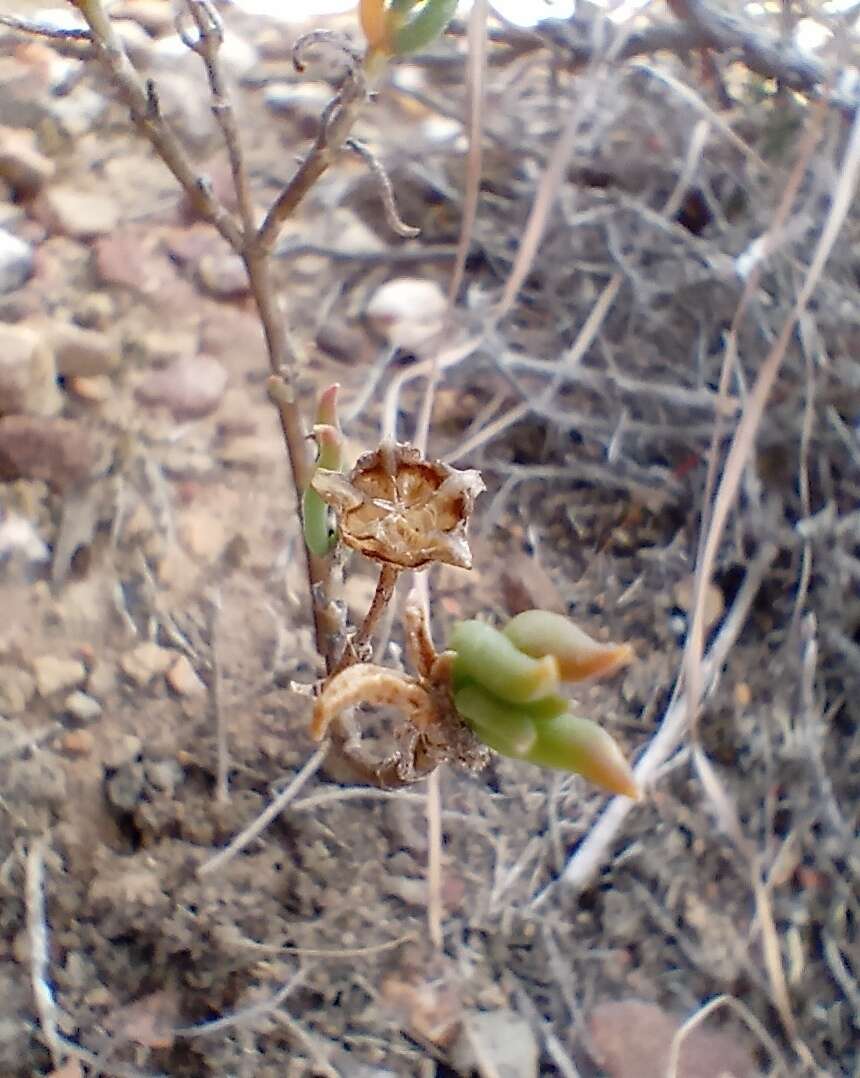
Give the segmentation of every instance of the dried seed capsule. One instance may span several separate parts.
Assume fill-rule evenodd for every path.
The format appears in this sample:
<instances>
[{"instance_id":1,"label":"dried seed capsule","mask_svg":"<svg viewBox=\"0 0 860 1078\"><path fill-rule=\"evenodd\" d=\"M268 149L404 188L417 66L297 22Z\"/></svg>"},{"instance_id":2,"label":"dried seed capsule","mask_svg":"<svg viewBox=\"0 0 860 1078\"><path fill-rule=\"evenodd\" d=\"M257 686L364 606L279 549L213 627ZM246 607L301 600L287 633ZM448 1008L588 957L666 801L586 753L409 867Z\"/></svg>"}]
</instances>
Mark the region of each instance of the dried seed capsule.
<instances>
[{"instance_id":1,"label":"dried seed capsule","mask_svg":"<svg viewBox=\"0 0 860 1078\"><path fill-rule=\"evenodd\" d=\"M378 449L359 458L349 477L321 468L315 472L311 485L336 512L342 542L372 559L402 568L419 569L436 561L471 569L472 558L465 533L476 496L485 488L479 474L474 470L459 471L437 461L426 460L413 446L383 442Z\"/></svg>"},{"instance_id":2,"label":"dried seed capsule","mask_svg":"<svg viewBox=\"0 0 860 1078\"><path fill-rule=\"evenodd\" d=\"M534 726L536 737L533 745L521 758L536 764L575 772L603 789L635 799L640 796L634 775L617 742L600 726L589 720L566 714L554 719Z\"/></svg>"},{"instance_id":3,"label":"dried seed capsule","mask_svg":"<svg viewBox=\"0 0 860 1078\"><path fill-rule=\"evenodd\" d=\"M449 646L456 652L455 678L475 681L496 696L509 703L528 703L555 693L559 686L558 661L551 655L536 660L524 654L501 632L477 620L468 620L455 625Z\"/></svg>"},{"instance_id":4,"label":"dried seed capsule","mask_svg":"<svg viewBox=\"0 0 860 1078\"><path fill-rule=\"evenodd\" d=\"M567 618L557 613L541 610L528 610L514 617L503 630L505 634L520 651L537 659L550 655L558 660L560 677L563 681L576 682L591 677L609 675L633 659L633 651L629 644L604 644L596 641Z\"/></svg>"}]
</instances>

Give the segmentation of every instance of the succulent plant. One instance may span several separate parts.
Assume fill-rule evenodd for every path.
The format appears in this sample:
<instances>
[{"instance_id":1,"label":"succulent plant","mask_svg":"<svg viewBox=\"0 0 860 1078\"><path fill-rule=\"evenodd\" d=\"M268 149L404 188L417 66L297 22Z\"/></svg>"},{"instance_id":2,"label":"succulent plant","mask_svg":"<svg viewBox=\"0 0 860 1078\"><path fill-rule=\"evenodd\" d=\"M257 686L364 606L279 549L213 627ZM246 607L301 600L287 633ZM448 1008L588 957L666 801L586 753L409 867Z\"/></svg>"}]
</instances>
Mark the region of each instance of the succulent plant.
<instances>
[{"instance_id":1,"label":"succulent plant","mask_svg":"<svg viewBox=\"0 0 860 1078\"><path fill-rule=\"evenodd\" d=\"M371 53L387 55L402 55L417 51L432 43L444 30L456 12L457 0L360 0L359 9L360 22Z\"/></svg>"},{"instance_id":2,"label":"succulent plant","mask_svg":"<svg viewBox=\"0 0 860 1078\"><path fill-rule=\"evenodd\" d=\"M559 681L578 681L612 672L633 658L629 645L600 644L568 619L549 611L533 610L516 616L502 631L476 620L457 623L449 641L454 654L452 689L456 711L481 741L500 754L539 765L575 772L608 791L634 798L639 796L634 776L616 741L595 722L569 714L567 700L558 693Z\"/></svg>"}]
</instances>

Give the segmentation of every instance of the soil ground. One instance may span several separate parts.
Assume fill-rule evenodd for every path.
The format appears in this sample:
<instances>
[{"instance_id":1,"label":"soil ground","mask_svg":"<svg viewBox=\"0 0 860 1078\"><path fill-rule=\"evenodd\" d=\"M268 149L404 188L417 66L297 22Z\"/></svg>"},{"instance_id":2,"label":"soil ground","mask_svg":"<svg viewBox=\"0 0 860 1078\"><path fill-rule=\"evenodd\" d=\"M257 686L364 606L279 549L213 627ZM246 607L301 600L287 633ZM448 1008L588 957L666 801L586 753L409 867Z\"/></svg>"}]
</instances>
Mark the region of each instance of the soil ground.
<instances>
[{"instance_id":1,"label":"soil ground","mask_svg":"<svg viewBox=\"0 0 860 1078\"><path fill-rule=\"evenodd\" d=\"M306 608L295 507L275 416L265 394L266 357L252 302L223 242L192 216L165 169L135 136L98 71L4 35L3 125L34 129L53 170L32 198L9 188L1 223L34 249L34 276L0 299L1 321L42 334L72 323L107 338L120 357L92 374L70 366L60 380L62 417L74 423L47 451L47 474L13 474L0 487L0 689L0 1072L12 1076L52 1072L31 985L33 892L25 876L43 858L50 982L61 1035L82 1048L56 1074L271 1075L662 1075L676 1024L719 995L730 998L687 1043L680 1075L858 1074L858 805L860 798L859 306L856 295L858 218L850 217L814 311L791 346L712 581L712 638L766 543L774 550L748 618L701 717L701 739L746 837L739 850L683 748L626 818L593 876L578 888L556 882L606 803L580 780L497 759L481 774L441 770L443 948L428 938L426 787L391 793L340 785L319 773L251 846L209 876L197 870L262 810L312 755L308 698L290 689L319 675ZM594 94L539 49L490 68L482 194L457 333L468 334L509 273L540 174L573 100L585 111L557 211L510 317L466 360L443 373L431 421L430 454L482 469L487 484L473 528L474 571L437 571L430 590L436 639L459 617L500 618L534 604L568 612L596 636L633 643L639 661L612 681L578 694L577 707L604 722L634 756L649 744L670 702L681 657L725 336L744 287L732 264L767 227L807 120L806 104L739 81L732 125L750 151L714 132L690 159L701 115L642 69L593 75ZM408 437L422 400L408 348L392 354L366 309L386 280L418 276L446 286L462 214L464 76L451 48L437 64L399 67L356 131L388 166L403 219L423 230L414 242L391 237L375 183L358 157L338 163L287 228L277 276L299 355L297 386L304 401L332 380L342 383L350 455L378 444L385 395L402 375L397 434ZM338 71L326 60L301 79L288 62L294 31L227 14L235 31L236 100L260 206L276 194L308 144ZM741 404L801 280L846 139L846 119L827 116L790 240L763 277L744 328L730 396ZM170 49L157 4L127 1L137 59L158 82L163 108L221 193L230 185L195 58ZM624 279L594 344L555 378L600 292L617 269ZM375 576L357 557L347 565L346 597L353 620L366 611ZM230 800L216 798L216 710L229 723ZM56 207L57 190L92 196L112 217L98 225L91 202ZM765 950L772 937L788 992L782 1010ZM707 95L694 70L666 58L663 67ZM661 212L694 157L673 215ZM738 416L725 414L722 450Z\"/></svg>"}]
</instances>

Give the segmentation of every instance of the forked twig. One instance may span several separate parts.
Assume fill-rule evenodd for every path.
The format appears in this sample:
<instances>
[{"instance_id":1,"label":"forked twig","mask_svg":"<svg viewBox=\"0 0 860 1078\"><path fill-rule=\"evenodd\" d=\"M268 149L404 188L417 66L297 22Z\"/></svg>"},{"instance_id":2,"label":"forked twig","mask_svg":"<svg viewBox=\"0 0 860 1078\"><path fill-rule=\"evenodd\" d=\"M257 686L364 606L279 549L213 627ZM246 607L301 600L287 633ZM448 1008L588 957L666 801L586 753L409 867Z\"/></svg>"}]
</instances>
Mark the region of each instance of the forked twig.
<instances>
[{"instance_id":1,"label":"forked twig","mask_svg":"<svg viewBox=\"0 0 860 1078\"><path fill-rule=\"evenodd\" d=\"M788 1070L782 1054L773 1039L752 1012L740 1000L726 994L713 997L679 1027L672 1039L666 1073L666 1078L678 1078L681 1052L685 1039L712 1014L721 1007L725 1007L733 1011L766 1048L772 1060L779 1068L778 1074L787 1074Z\"/></svg>"},{"instance_id":2,"label":"forked twig","mask_svg":"<svg viewBox=\"0 0 860 1078\"><path fill-rule=\"evenodd\" d=\"M342 37L325 32L314 32L299 39L294 47L293 59L297 70L304 71L303 54L307 47L321 40L337 43L349 62L347 76L338 93L326 108L321 119L319 131L313 145L291 180L272 205L257 233L255 246L260 253L268 254L275 248L282 225L294 212L305 196L334 161L344 145L361 107L367 99L368 89L360 57Z\"/></svg>"}]
</instances>

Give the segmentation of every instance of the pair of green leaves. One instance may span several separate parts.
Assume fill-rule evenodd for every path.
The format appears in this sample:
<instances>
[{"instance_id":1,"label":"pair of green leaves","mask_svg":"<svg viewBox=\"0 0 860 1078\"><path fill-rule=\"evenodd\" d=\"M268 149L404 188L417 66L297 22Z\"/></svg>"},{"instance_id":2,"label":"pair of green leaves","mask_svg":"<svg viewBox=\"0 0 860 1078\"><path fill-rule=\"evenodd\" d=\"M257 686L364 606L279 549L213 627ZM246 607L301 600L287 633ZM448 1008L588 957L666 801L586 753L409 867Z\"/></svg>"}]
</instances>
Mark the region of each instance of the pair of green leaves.
<instances>
[{"instance_id":1,"label":"pair of green leaves","mask_svg":"<svg viewBox=\"0 0 860 1078\"><path fill-rule=\"evenodd\" d=\"M428 45L441 34L456 12L457 0L360 0L359 7L360 22L371 53L387 55L402 55L417 51Z\"/></svg>"},{"instance_id":2,"label":"pair of green leaves","mask_svg":"<svg viewBox=\"0 0 860 1078\"><path fill-rule=\"evenodd\" d=\"M639 796L633 773L614 739L595 722L569 714L567 700L559 692L561 681L579 681L613 671L630 660L632 652L628 645L599 644L566 618L548 611L532 610L516 616L501 632L478 620L459 622L453 630L450 646L455 653L453 691L456 710L481 741L502 755L544 766L576 772L605 790L635 798Z\"/></svg>"}]
</instances>

